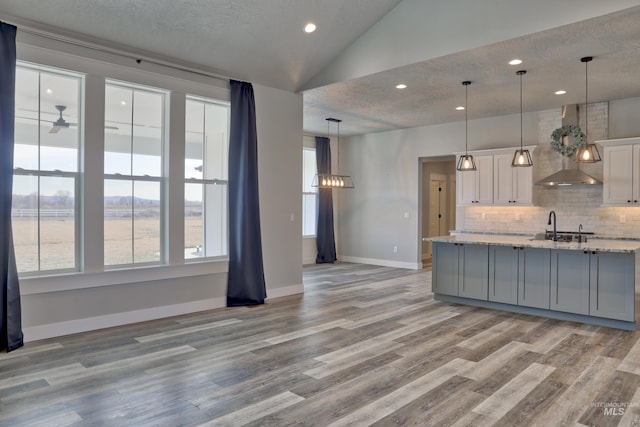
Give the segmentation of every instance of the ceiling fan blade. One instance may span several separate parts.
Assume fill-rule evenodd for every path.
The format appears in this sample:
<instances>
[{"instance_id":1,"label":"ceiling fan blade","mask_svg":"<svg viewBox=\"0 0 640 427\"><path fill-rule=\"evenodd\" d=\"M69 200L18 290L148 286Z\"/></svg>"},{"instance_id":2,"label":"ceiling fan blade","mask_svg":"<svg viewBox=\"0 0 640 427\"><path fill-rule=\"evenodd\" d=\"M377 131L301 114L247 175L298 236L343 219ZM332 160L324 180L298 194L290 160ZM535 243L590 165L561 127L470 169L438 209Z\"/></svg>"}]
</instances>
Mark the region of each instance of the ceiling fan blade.
<instances>
[{"instance_id":1,"label":"ceiling fan blade","mask_svg":"<svg viewBox=\"0 0 640 427\"><path fill-rule=\"evenodd\" d=\"M114 130L118 130L120 129L116 126L111 126L105 125L106 126L103 128L107 129Z\"/></svg>"},{"instance_id":2,"label":"ceiling fan blade","mask_svg":"<svg viewBox=\"0 0 640 427\"><path fill-rule=\"evenodd\" d=\"M62 127L60 126L56 126L54 125L49 131L49 133L58 133L59 131Z\"/></svg>"}]
</instances>

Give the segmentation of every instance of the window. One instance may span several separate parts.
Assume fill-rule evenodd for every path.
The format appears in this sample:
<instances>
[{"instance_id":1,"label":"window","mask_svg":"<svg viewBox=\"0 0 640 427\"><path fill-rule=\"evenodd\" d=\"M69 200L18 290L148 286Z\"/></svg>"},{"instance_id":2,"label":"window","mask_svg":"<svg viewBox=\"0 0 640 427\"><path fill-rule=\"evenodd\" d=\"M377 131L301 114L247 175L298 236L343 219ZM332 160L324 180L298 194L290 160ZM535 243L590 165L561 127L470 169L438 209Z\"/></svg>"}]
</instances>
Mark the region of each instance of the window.
<instances>
[{"instance_id":1,"label":"window","mask_svg":"<svg viewBox=\"0 0 640 427\"><path fill-rule=\"evenodd\" d=\"M303 190L302 227L303 237L315 237L316 233L317 203L318 193L316 188L311 186L313 179L317 172L316 157L316 153L315 149L309 149L305 148L303 151Z\"/></svg>"},{"instance_id":2,"label":"window","mask_svg":"<svg viewBox=\"0 0 640 427\"><path fill-rule=\"evenodd\" d=\"M228 175L227 171L229 138L228 134L229 122L229 106L202 98L188 97L186 102L185 135L185 198L184 202L185 216L185 259L222 256L227 255L228 241L227 205L228 189L227 185Z\"/></svg>"},{"instance_id":3,"label":"window","mask_svg":"<svg viewBox=\"0 0 640 427\"><path fill-rule=\"evenodd\" d=\"M105 142L104 167L104 265L109 266L128 264L157 263L163 262L163 188L164 166L163 160L165 93L158 90L108 81L105 87Z\"/></svg>"},{"instance_id":4,"label":"window","mask_svg":"<svg viewBox=\"0 0 640 427\"><path fill-rule=\"evenodd\" d=\"M23 273L78 269L78 214L80 134L82 119L80 110L83 81L82 75L49 68L20 64L16 69L14 172L12 207L13 236L18 272Z\"/></svg>"}]
</instances>

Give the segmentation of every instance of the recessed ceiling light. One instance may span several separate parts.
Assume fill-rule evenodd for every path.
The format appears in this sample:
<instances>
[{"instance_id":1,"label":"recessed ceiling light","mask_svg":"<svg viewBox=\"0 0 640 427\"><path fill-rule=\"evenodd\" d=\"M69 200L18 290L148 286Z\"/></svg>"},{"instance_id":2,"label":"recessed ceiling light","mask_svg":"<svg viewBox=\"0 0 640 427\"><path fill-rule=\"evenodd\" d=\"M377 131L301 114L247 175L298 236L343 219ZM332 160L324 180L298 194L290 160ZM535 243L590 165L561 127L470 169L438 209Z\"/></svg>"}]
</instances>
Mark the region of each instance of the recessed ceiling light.
<instances>
[{"instance_id":1,"label":"recessed ceiling light","mask_svg":"<svg viewBox=\"0 0 640 427\"><path fill-rule=\"evenodd\" d=\"M557 95L562 95L566 94L566 91L564 90L559 90L554 93Z\"/></svg>"},{"instance_id":2,"label":"recessed ceiling light","mask_svg":"<svg viewBox=\"0 0 640 427\"><path fill-rule=\"evenodd\" d=\"M463 106L458 106L457 105L456 110L461 111L462 111L466 108Z\"/></svg>"},{"instance_id":3,"label":"recessed ceiling light","mask_svg":"<svg viewBox=\"0 0 640 427\"><path fill-rule=\"evenodd\" d=\"M53 90L51 88L47 88L46 91L46 93L50 95L53 94Z\"/></svg>"},{"instance_id":4,"label":"recessed ceiling light","mask_svg":"<svg viewBox=\"0 0 640 427\"><path fill-rule=\"evenodd\" d=\"M307 33L311 33L315 31L317 27L316 26L314 23L310 22L305 25L304 30Z\"/></svg>"},{"instance_id":5,"label":"recessed ceiling light","mask_svg":"<svg viewBox=\"0 0 640 427\"><path fill-rule=\"evenodd\" d=\"M407 85L402 83L401 84L397 84L395 87L398 89L403 89L407 88Z\"/></svg>"},{"instance_id":6,"label":"recessed ceiling light","mask_svg":"<svg viewBox=\"0 0 640 427\"><path fill-rule=\"evenodd\" d=\"M126 106L127 104L127 102L123 100L120 102L121 106Z\"/></svg>"},{"instance_id":7,"label":"recessed ceiling light","mask_svg":"<svg viewBox=\"0 0 640 427\"><path fill-rule=\"evenodd\" d=\"M522 63L522 60L516 58L509 61L510 66L511 65L518 65Z\"/></svg>"}]
</instances>

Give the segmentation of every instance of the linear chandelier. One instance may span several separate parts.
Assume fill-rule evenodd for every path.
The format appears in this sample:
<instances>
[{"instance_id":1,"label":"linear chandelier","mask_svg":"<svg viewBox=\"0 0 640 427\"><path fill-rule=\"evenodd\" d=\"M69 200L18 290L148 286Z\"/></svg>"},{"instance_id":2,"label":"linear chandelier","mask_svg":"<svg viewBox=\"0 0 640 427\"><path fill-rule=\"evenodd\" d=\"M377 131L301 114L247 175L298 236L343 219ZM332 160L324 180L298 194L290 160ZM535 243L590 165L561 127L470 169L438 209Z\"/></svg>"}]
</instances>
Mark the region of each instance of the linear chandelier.
<instances>
[{"instance_id":1,"label":"linear chandelier","mask_svg":"<svg viewBox=\"0 0 640 427\"><path fill-rule=\"evenodd\" d=\"M330 123L332 122L337 124L337 168L338 174L327 173L315 175L311 185L318 188L354 188L353 179L348 175L340 175L340 124L342 120L334 118L326 118L327 122L327 138L329 138Z\"/></svg>"}]
</instances>

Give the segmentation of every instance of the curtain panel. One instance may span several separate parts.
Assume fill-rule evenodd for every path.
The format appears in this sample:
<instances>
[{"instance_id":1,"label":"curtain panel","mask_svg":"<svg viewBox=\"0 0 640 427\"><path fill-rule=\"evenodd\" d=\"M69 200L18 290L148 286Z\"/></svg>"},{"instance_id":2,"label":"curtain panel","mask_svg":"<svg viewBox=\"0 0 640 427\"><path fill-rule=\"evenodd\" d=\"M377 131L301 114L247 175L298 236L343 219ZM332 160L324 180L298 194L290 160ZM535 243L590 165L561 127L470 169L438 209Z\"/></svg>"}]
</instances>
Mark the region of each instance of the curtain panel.
<instances>
[{"instance_id":1,"label":"curtain panel","mask_svg":"<svg viewBox=\"0 0 640 427\"><path fill-rule=\"evenodd\" d=\"M230 84L231 90L230 140L229 149L229 267L227 289L227 306L239 306L263 304L266 297L266 286L264 276L259 208L257 138L254 93L251 83L231 80Z\"/></svg>"},{"instance_id":2,"label":"curtain panel","mask_svg":"<svg viewBox=\"0 0 640 427\"><path fill-rule=\"evenodd\" d=\"M1 282L0 299L0 350L11 351L23 345L23 337L21 321L21 307L18 276L17 271L12 236L11 213L13 177L15 89L16 59L16 27L6 23L0 22L0 278Z\"/></svg>"},{"instance_id":3,"label":"curtain panel","mask_svg":"<svg viewBox=\"0 0 640 427\"><path fill-rule=\"evenodd\" d=\"M317 223L316 239L317 253L316 264L329 263L333 263L337 260L335 243L332 194L332 188L319 188ZM316 136L316 152L317 168L318 174L331 174L331 162L330 139L326 137L322 137Z\"/></svg>"}]
</instances>

